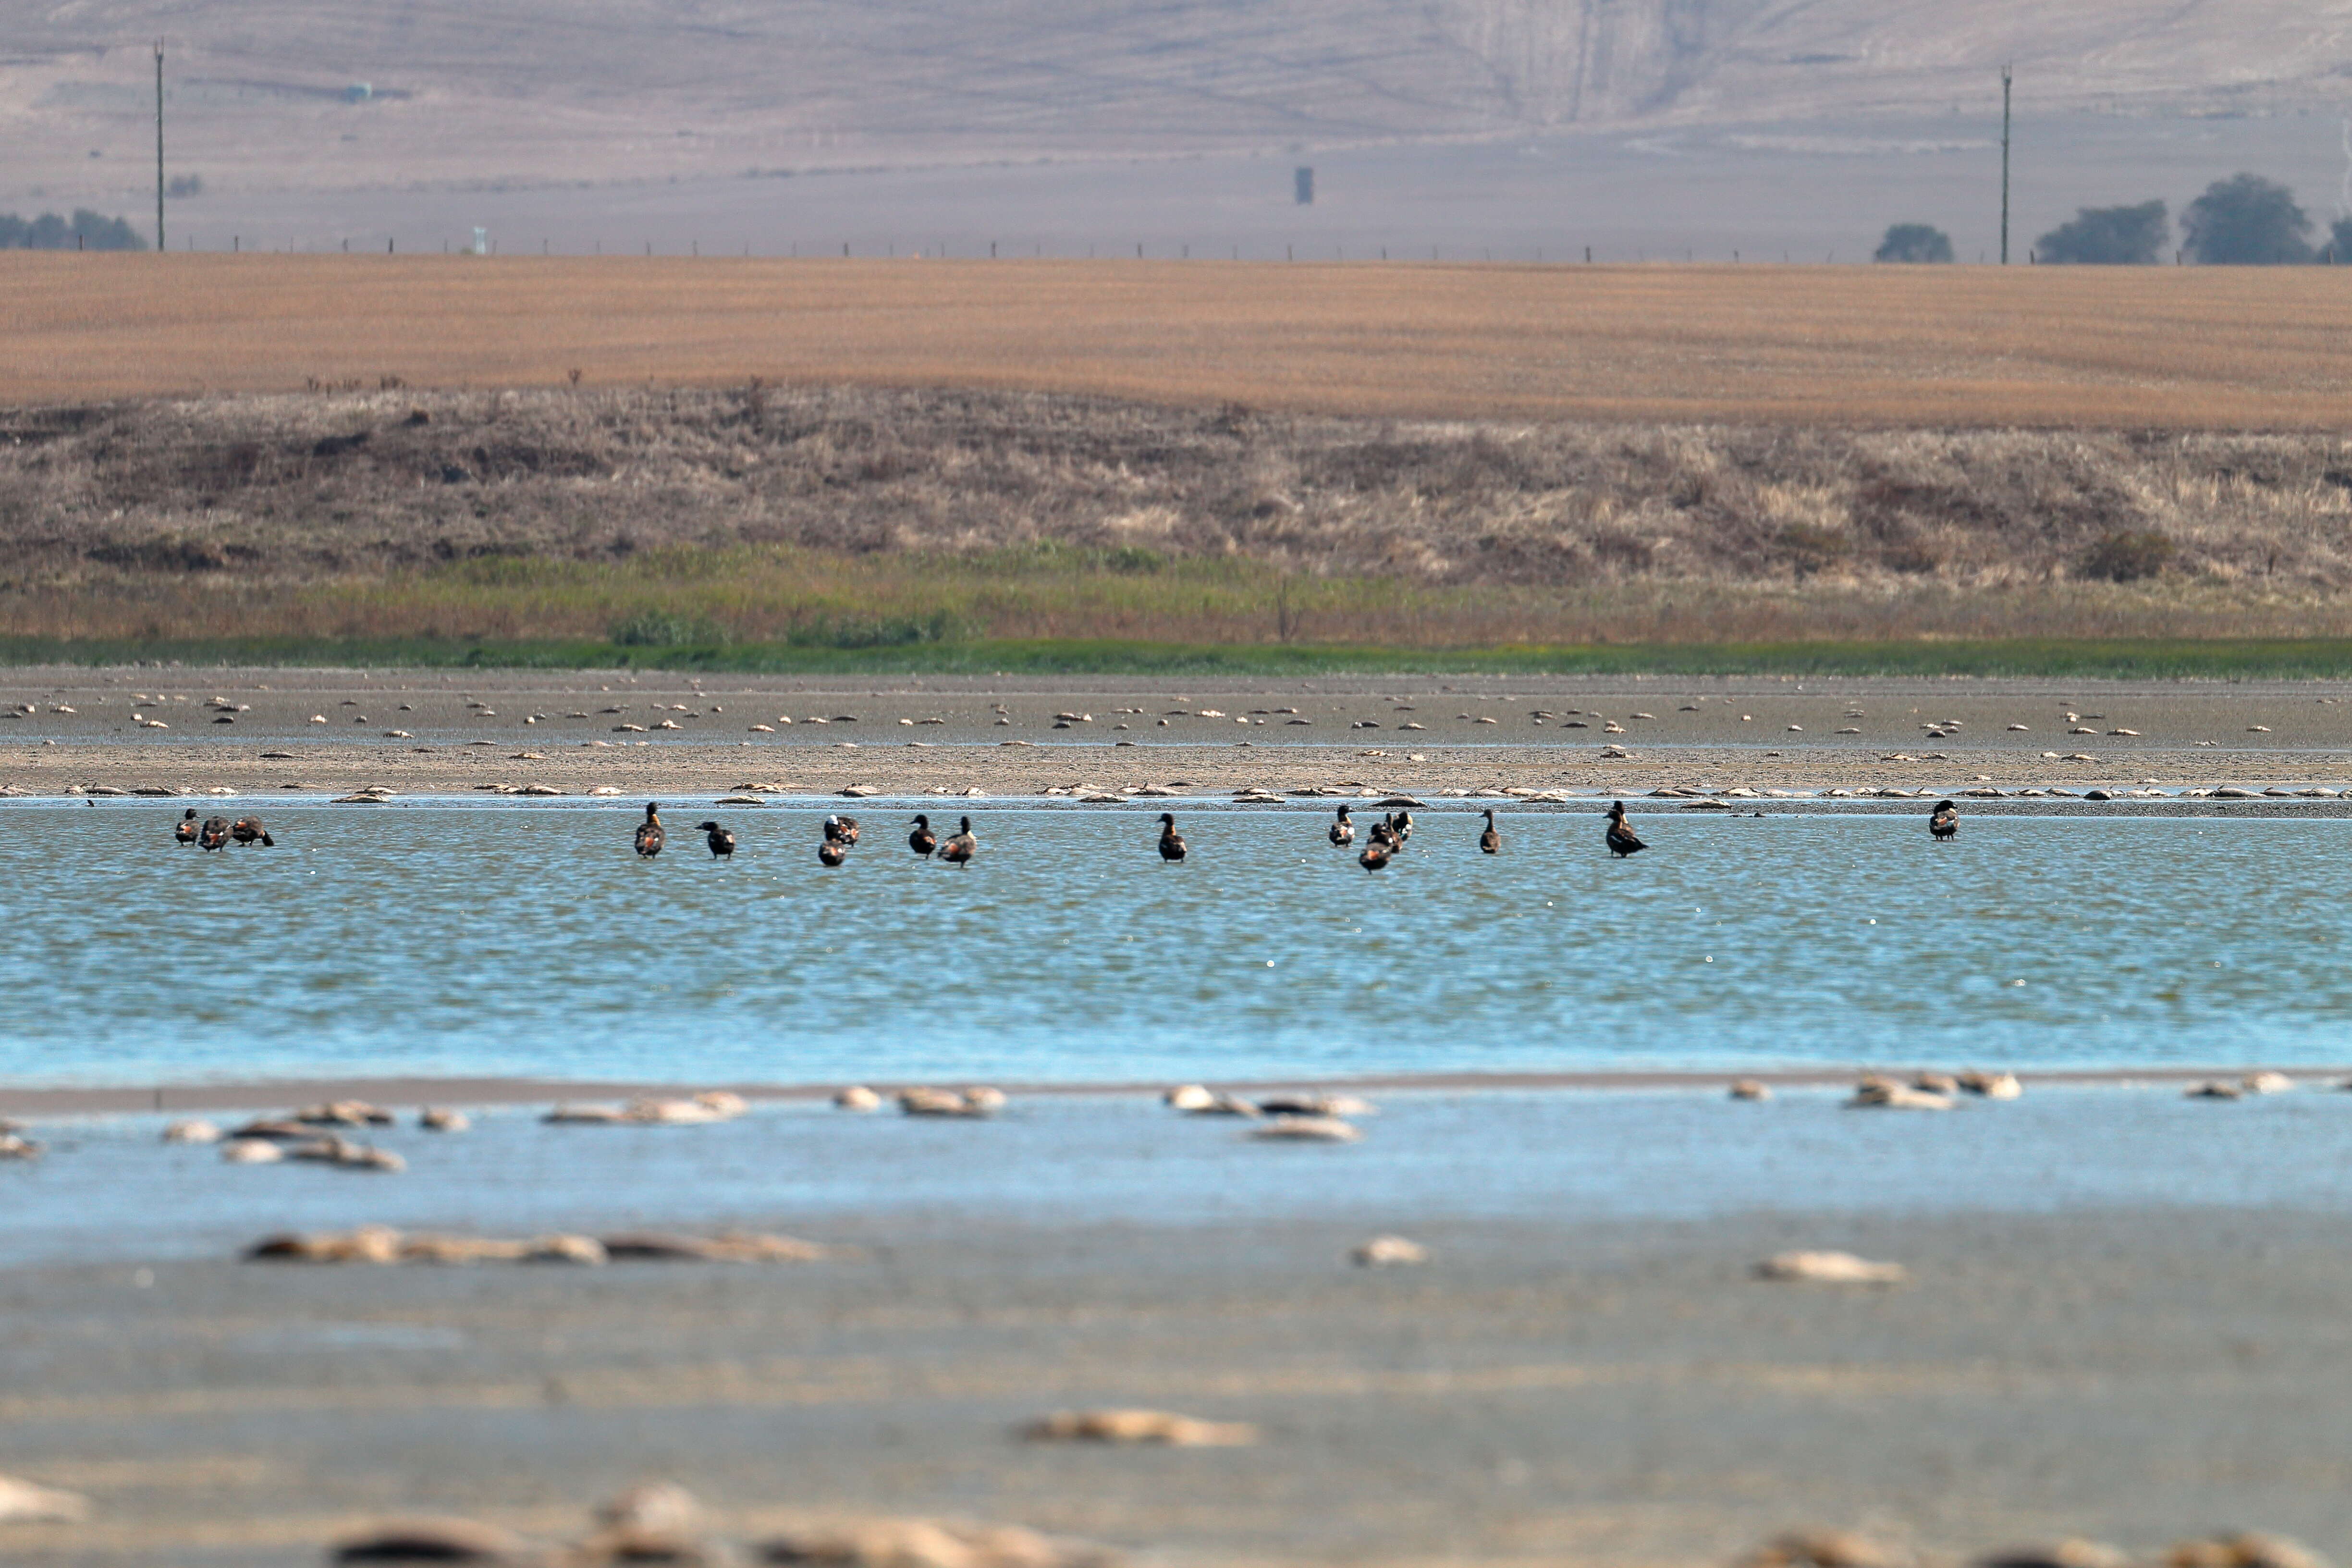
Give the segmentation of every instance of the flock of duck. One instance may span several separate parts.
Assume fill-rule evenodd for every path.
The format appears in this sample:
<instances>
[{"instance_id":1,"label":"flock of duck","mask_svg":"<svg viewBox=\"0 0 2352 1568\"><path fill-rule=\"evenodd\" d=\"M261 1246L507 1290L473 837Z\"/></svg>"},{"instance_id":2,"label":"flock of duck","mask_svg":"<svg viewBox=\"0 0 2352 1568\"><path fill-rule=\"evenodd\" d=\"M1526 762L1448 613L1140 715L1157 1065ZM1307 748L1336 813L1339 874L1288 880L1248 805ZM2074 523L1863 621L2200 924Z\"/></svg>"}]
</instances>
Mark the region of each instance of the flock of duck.
<instances>
[{"instance_id":1,"label":"flock of duck","mask_svg":"<svg viewBox=\"0 0 2352 1568\"><path fill-rule=\"evenodd\" d=\"M247 816L234 820L215 816L199 823L195 808L188 808L174 826L174 841L181 846L193 845L206 852L219 851L233 840L241 846L274 847L275 841L257 816Z\"/></svg>"},{"instance_id":2,"label":"flock of duck","mask_svg":"<svg viewBox=\"0 0 2352 1568\"><path fill-rule=\"evenodd\" d=\"M907 842L915 856L968 867L980 848L969 816L961 817L958 831L943 839L936 834L927 814L913 816ZM1384 869L1409 841L1416 826L1410 808L1388 814L1368 830L1357 862L1368 871ZM823 823L817 858L824 868L843 866L861 832L856 817L828 815ZM1628 822L1623 801L1612 802L1605 816L1604 843L1611 855L1624 859L1649 847ZM657 803L649 803L632 837L636 855L648 860L659 855L667 842ZM1187 840L1177 830L1172 812L1159 816L1158 854L1165 863L1182 863L1190 854ZM714 859L730 859L739 842L736 833L713 819L696 825ZM1929 817L1929 832L1935 840L1948 841L1958 837L1958 815L1955 801L1938 801ZM1349 805L1341 804L1326 833L1331 846L1343 850L1356 846L1357 826ZM1503 844L1493 807L1485 808L1477 846L1484 855L1499 855ZM258 831L258 819L247 818L235 826L242 843L247 825Z\"/></svg>"},{"instance_id":3,"label":"flock of duck","mask_svg":"<svg viewBox=\"0 0 2352 1568\"><path fill-rule=\"evenodd\" d=\"M199 819L193 806L173 826L173 841L212 853L228 845L274 847L275 841L257 816ZM906 842L916 857L966 867L976 858L979 847L970 816L961 817L958 831L941 839L924 813L914 816ZM1368 871L1384 869L1409 841L1416 826L1410 808L1388 814L1368 830L1357 862ZM823 822L817 858L824 868L842 867L862 831L856 817L829 814ZM1604 843L1611 855L1624 859L1649 847L1629 824L1622 800L1612 802L1605 816ZM637 857L649 860L661 855L667 842L658 803L647 803L645 818L634 828L633 844ZM1182 863L1190 854L1187 840L1177 831L1172 812L1159 816L1158 854L1167 863ZM713 859L730 859L740 841L736 833L714 819L696 824ZM1932 837L1940 842L1956 838L1959 815L1954 801L1945 798L1931 810L1928 826ZM1342 804L1326 834L1331 846L1344 849L1355 847L1357 828L1349 805ZM1503 844L1493 807L1485 808L1476 847L1486 855L1499 855Z\"/></svg>"},{"instance_id":4,"label":"flock of duck","mask_svg":"<svg viewBox=\"0 0 2352 1568\"><path fill-rule=\"evenodd\" d=\"M969 816L962 817L959 830L942 840L934 831L926 814L914 816L908 840L910 850L922 859L936 858L950 864L969 865L979 848ZM862 835L859 822L853 816L828 815L822 825L818 854L820 864L830 868L843 866ZM633 845L637 857L649 860L660 855L667 845L667 831L659 816L659 803L647 803L645 818L634 829ZM739 843L737 834L713 819L696 825L714 859L730 859ZM1181 839L1177 858L1181 858Z\"/></svg>"}]
</instances>

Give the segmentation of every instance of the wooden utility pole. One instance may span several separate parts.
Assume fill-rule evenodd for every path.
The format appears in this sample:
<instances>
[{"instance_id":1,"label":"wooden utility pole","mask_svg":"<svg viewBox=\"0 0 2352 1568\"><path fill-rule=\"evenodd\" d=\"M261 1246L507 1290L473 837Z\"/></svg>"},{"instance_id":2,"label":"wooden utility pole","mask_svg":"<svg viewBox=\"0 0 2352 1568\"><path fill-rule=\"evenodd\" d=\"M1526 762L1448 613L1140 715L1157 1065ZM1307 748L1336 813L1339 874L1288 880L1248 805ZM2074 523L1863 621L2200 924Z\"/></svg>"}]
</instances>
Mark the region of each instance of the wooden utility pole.
<instances>
[{"instance_id":1,"label":"wooden utility pole","mask_svg":"<svg viewBox=\"0 0 2352 1568\"><path fill-rule=\"evenodd\" d=\"M2000 230L2000 262L2005 268L2010 262L2011 147L2011 68L2005 63L2001 74L2003 91L2003 110Z\"/></svg>"},{"instance_id":2,"label":"wooden utility pole","mask_svg":"<svg viewBox=\"0 0 2352 1568\"><path fill-rule=\"evenodd\" d=\"M163 122L163 76L164 45L160 38L154 43L155 79L157 252L161 255L165 249L164 214L165 194Z\"/></svg>"}]
</instances>

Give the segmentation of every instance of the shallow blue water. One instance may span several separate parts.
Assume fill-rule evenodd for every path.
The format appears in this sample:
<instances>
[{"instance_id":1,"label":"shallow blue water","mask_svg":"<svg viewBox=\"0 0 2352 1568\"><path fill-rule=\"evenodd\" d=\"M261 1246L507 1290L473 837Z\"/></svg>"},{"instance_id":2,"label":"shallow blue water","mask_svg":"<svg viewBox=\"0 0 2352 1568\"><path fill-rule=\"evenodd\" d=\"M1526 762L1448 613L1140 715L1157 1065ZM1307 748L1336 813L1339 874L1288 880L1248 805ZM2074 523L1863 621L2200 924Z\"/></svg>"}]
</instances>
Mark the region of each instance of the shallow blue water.
<instances>
[{"instance_id":1,"label":"shallow blue water","mask_svg":"<svg viewBox=\"0 0 2352 1568\"><path fill-rule=\"evenodd\" d=\"M2352 974L2346 970L2352 821L1974 817L1957 846L1930 845L1916 816L1642 815L1654 851L1626 864L1604 857L1591 814L1507 814L1505 855L1476 854L1475 813L1428 810L1408 854L1377 876L1322 845L1323 811L1179 805L1193 860L1160 866L1152 809L1019 809L975 801L983 855L969 871L918 862L900 847L908 810L866 803L866 842L841 872L814 864L819 807L718 808L745 837L734 864L711 864L687 827L713 808L674 805L670 853L642 865L627 847L638 803L408 802L383 809L268 802L278 847L204 855L168 843L176 805L11 805L16 851L0 893L15 997L0 1030L0 1083L133 1083L337 1073L509 1074L703 1081L1241 1079L1394 1072L1914 1063L2074 1067L2352 1061Z\"/></svg>"},{"instance_id":2,"label":"shallow blue water","mask_svg":"<svg viewBox=\"0 0 2352 1568\"><path fill-rule=\"evenodd\" d=\"M1762 1211L1834 1215L2210 1206L2341 1212L2352 1199L2352 1095L2309 1089L2232 1103L2189 1100L2169 1087L2034 1087L2017 1103L1969 1102L1943 1113L1844 1110L1840 1089L1794 1090L1761 1106L1732 1102L1717 1090L1383 1093L1357 1145L1255 1143L1233 1121L1178 1116L1143 1094L1016 1097L1000 1118L979 1122L851 1115L812 1105L759 1105L739 1121L701 1127L544 1127L534 1108L491 1110L466 1135L427 1134L404 1122L359 1135L405 1155L410 1169L397 1177L305 1163L227 1166L212 1147L159 1144L160 1116L60 1121L36 1127L51 1150L38 1163L0 1163L8 1261L227 1257L269 1230L340 1228L363 1222L497 1235L660 1227L774 1226L824 1240L871 1243L969 1223L1219 1225L1296 1218L1331 1222L1335 1252L1349 1230L1455 1218L1694 1218Z\"/></svg>"}]
</instances>

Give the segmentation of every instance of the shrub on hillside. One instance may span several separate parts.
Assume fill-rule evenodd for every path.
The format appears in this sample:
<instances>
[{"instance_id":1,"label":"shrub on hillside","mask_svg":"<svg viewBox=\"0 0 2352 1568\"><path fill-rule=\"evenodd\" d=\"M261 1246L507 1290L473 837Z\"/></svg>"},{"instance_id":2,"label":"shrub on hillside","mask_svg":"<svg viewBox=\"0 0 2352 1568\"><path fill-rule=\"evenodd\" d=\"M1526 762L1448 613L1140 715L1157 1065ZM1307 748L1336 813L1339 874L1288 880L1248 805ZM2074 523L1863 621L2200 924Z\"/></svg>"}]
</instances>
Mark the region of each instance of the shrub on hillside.
<instances>
[{"instance_id":1,"label":"shrub on hillside","mask_svg":"<svg viewBox=\"0 0 2352 1568\"><path fill-rule=\"evenodd\" d=\"M1800 577L1808 576L1837 565L1852 553L1853 541L1843 530L1811 523L1791 523L1780 530L1775 542Z\"/></svg>"},{"instance_id":2,"label":"shrub on hillside","mask_svg":"<svg viewBox=\"0 0 2352 1568\"><path fill-rule=\"evenodd\" d=\"M2157 530L2118 530L2106 533L2095 542L2084 554L2080 567L2082 575L2119 583L2132 582L2159 574L2173 560L2178 551L2174 540Z\"/></svg>"}]
</instances>

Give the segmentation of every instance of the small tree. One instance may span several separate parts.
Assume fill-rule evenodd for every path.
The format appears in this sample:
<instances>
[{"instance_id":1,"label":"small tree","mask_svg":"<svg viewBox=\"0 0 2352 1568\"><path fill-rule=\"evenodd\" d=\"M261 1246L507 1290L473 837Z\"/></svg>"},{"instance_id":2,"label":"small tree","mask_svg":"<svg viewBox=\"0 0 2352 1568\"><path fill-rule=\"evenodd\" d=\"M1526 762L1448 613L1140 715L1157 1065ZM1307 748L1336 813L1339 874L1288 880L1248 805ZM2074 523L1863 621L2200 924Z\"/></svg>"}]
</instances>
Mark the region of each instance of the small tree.
<instances>
[{"instance_id":1,"label":"small tree","mask_svg":"<svg viewBox=\"0 0 2352 1568\"><path fill-rule=\"evenodd\" d=\"M2250 174L2214 183L2185 210L2182 222L2189 253L2202 265L2271 265L2309 262L2314 255L2305 237L2312 224L2287 187Z\"/></svg>"},{"instance_id":2,"label":"small tree","mask_svg":"<svg viewBox=\"0 0 2352 1568\"><path fill-rule=\"evenodd\" d=\"M1951 263L1954 259L1953 246L1948 235L1932 226L1922 224L1897 224L1889 227L1874 256L1876 261L1884 263Z\"/></svg>"},{"instance_id":3,"label":"small tree","mask_svg":"<svg viewBox=\"0 0 2352 1568\"><path fill-rule=\"evenodd\" d=\"M2043 263L2067 264L2147 265L2157 263L2168 237L2170 226L2167 204L2158 200L2136 205L2078 209L2075 218L2042 236L2035 246L2036 259Z\"/></svg>"}]
</instances>

